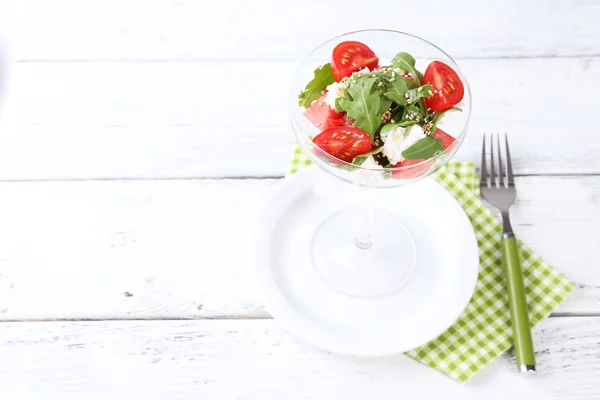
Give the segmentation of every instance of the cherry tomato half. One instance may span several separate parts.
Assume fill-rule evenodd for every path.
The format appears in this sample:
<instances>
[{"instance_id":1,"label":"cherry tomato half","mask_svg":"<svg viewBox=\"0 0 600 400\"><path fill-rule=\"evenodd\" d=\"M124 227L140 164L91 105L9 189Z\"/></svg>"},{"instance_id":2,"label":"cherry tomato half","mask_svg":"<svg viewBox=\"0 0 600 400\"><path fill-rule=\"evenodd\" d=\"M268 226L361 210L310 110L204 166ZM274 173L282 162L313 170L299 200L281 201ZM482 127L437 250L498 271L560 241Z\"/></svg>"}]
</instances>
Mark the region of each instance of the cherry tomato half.
<instances>
[{"instance_id":1,"label":"cherry tomato half","mask_svg":"<svg viewBox=\"0 0 600 400\"><path fill-rule=\"evenodd\" d=\"M315 137L313 141L320 149L334 157L347 162L351 162L355 157L368 152L371 150L371 140L369 134L359 128L339 126L325 130Z\"/></svg>"},{"instance_id":2,"label":"cherry tomato half","mask_svg":"<svg viewBox=\"0 0 600 400\"><path fill-rule=\"evenodd\" d=\"M428 98L424 99L427 107L434 111L443 111L451 108L461 101L464 95L464 87L458 75L450 66L438 61L433 61L428 66L423 77L422 83L432 85L436 91Z\"/></svg>"},{"instance_id":3,"label":"cherry tomato half","mask_svg":"<svg viewBox=\"0 0 600 400\"><path fill-rule=\"evenodd\" d=\"M334 48L332 56L331 66L334 79L339 82L343 78L349 76L353 73L363 69L367 67L372 70L378 66L379 59L371 49L361 42L351 41L347 41L339 44Z\"/></svg>"}]
</instances>

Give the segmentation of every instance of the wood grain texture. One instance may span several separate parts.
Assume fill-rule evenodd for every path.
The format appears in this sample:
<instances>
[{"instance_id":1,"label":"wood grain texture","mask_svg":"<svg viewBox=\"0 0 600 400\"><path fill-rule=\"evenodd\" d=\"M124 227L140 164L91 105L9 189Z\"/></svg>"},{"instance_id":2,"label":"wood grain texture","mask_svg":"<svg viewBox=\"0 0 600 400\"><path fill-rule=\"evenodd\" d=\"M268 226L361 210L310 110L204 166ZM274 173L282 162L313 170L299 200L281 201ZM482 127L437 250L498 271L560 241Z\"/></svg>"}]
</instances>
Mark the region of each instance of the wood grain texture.
<instances>
[{"instance_id":1,"label":"wood grain texture","mask_svg":"<svg viewBox=\"0 0 600 400\"><path fill-rule=\"evenodd\" d=\"M239 63L17 63L0 139L0 180L120 178L279 176L286 171L293 140L287 112L288 90L293 63L247 62ZM464 60L461 64L471 83L475 105L469 134L458 156L462 159L478 159L482 132L509 132L516 171L521 174L600 173L600 127L591 123L597 111L595 82L600 82L600 59L567 59L485 60ZM557 92L556 79L569 83L568 95Z\"/></svg>"},{"instance_id":2,"label":"wood grain texture","mask_svg":"<svg viewBox=\"0 0 600 400\"><path fill-rule=\"evenodd\" d=\"M393 0L378 1L376 5L350 5L347 1L337 0L328 1L310 0L299 2L264 0L248 2L243 0L216 2L188 0L108 0L89 4L76 0L24 0L20 27L20 58L33 60L297 60L318 44L331 37L344 32L374 27L403 30L425 37L457 57L512 57L594 55L600 54L600 5L595 1L539 0L524 2L480 2L473 0L456 0L450 3L440 0L428 2L426 14L420 2L403 2L401 6ZM422 18L384 18L385 15L418 15ZM358 18L356 9L365 6Z\"/></svg>"},{"instance_id":3,"label":"wood grain texture","mask_svg":"<svg viewBox=\"0 0 600 400\"><path fill-rule=\"evenodd\" d=\"M29 399L78 398L134 398L187 399L191 398L261 400L278 399L376 399L405 398L436 399L445 398L505 400L509 396L519 399L527 398L596 400L600 395L600 333L600 318L553 318L544 322L533 333L540 373L533 379L518 377L514 358L506 355L495 361L467 384L462 385L403 355L378 359L357 359L324 354L297 341L270 320L255 321L69 322L16 323L0 324L0 349L3 361L0 365L0 391L6 399L25 398Z\"/></svg>"},{"instance_id":4,"label":"wood grain texture","mask_svg":"<svg viewBox=\"0 0 600 400\"><path fill-rule=\"evenodd\" d=\"M244 250L259 212L279 180L182 180L178 181L135 181L12 183L0 183L0 320L34 319L223 318L268 318L255 290L251 262ZM600 260L597 250L600 244L596 228L600 223L600 177L524 177L518 179L519 200L511 215L517 235L580 286L559 309L564 313L600 313L600 276L596 270Z\"/></svg>"},{"instance_id":5,"label":"wood grain texture","mask_svg":"<svg viewBox=\"0 0 600 400\"><path fill-rule=\"evenodd\" d=\"M293 137L287 121L287 91L291 69L308 50L329 37L350 30L377 27L403 30L424 36L457 57L472 86L475 103L471 132L458 158L477 159L482 131L509 131L518 174L600 174L600 130L595 124L600 76L600 6L596 1L536 0L525 2L429 1L425 18L421 2L380 1L377 8L365 3L358 8L340 0L287 2L269 0L213 2L189 0L144 0L85 2L74 0L0 2L0 27L9 31L20 62L15 66L8 105L0 119L0 181L0 205L0 321L0 395L3 399L104 399L108 398L189 399L381 399L385 398L454 399L600 399L600 317L554 317L542 322L534 334L540 373L535 380L520 379L515 372L514 359L507 354L463 386L406 357L359 360L320 353L281 331L262 306L254 288L249 258L241 249L265 200L280 181L270 179L198 180L186 178L259 177L281 176L285 172ZM600 314L600 276L599 272L600 176L526 176L518 179L519 201L513 215L516 233L543 257L564 272L579 287L560 308L560 315ZM5 322L32 319L162 319L200 319L191 321ZM58 182L22 182L18 180L62 180ZM395 18L400 13L418 18Z\"/></svg>"}]
</instances>

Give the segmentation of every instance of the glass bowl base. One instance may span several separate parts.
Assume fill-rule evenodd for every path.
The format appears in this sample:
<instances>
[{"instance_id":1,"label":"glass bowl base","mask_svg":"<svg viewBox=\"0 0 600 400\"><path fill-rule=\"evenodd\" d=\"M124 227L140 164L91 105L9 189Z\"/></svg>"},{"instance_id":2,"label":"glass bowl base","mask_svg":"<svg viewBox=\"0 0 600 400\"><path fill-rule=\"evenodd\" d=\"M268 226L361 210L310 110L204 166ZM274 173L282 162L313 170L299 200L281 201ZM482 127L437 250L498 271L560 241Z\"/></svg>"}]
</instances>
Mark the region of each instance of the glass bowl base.
<instances>
[{"instance_id":1,"label":"glass bowl base","mask_svg":"<svg viewBox=\"0 0 600 400\"><path fill-rule=\"evenodd\" d=\"M390 213L376 209L373 212L371 235L372 244L367 249L357 243L357 230L349 223L356 220L361 211L361 208L349 208L332 215L317 228L312 241L311 250L312 263L321 278L328 286L341 293L356 297L386 297L401 289L409 280L413 271L416 259L415 242L409 230L400 219Z\"/></svg>"}]
</instances>

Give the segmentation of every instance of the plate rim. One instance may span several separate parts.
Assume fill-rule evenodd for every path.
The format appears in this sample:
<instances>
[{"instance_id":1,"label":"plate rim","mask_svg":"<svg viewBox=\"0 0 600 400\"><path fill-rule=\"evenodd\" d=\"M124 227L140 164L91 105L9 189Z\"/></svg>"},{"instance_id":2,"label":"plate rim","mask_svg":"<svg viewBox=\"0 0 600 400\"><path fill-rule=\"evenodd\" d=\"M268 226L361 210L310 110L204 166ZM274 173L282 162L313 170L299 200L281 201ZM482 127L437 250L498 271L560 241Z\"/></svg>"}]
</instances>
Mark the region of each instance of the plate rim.
<instances>
[{"instance_id":1,"label":"plate rim","mask_svg":"<svg viewBox=\"0 0 600 400\"><path fill-rule=\"evenodd\" d=\"M464 223L469 233L468 237L463 237L465 248L471 248L470 261L466 261L468 256L464 253L465 264L472 265L468 269L470 278L465 287L470 288L459 302L460 306L452 316L445 319L445 323L440 325L440 329L422 338L418 344L401 345L384 349L368 349L358 346L352 346L353 350L346 348L344 344L337 340L333 341L325 339L319 331L327 330L318 326L289 303L281 292L275 280L270 278L272 268L269 258L270 241L264 240L274 228L282 211L286 209L288 204L315 182L317 173L326 173L313 165L303 169L297 173L284 179L283 183L271 192L258 218L251 243L251 249L254 268L254 278L262 303L273 318L287 331L300 340L323 351L346 356L365 357L380 357L400 354L423 345L441 335L458 320L470 302L477 284L480 266L479 251L476 235L471 222L460 204L445 188L429 177L414 184L428 185L443 193L455 206L456 214Z\"/></svg>"}]
</instances>

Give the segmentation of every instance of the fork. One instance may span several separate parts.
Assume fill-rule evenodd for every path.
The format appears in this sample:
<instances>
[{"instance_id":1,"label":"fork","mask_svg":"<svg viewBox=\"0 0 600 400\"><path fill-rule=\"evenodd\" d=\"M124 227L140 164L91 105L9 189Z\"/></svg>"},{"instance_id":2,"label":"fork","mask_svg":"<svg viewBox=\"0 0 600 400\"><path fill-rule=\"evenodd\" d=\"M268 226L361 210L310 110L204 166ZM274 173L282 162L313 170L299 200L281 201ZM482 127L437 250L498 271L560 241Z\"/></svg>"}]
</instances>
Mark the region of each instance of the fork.
<instances>
[{"instance_id":1,"label":"fork","mask_svg":"<svg viewBox=\"0 0 600 400\"><path fill-rule=\"evenodd\" d=\"M495 155L494 148L494 136L493 133L490 137L490 171L488 175L488 165L486 159L486 138L484 134L481 165L481 180L480 184L482 197L499 210L502 216L503 230L501 241L501 246L506 284L507 285L515 351L519 372L535 372L535 359L526 298L516 239L511 226L509 215L509 210L516 198L516 192L507 135L505 133L505 146L506 156L505 167L503 163L500 142L500 134L496 135L497 150ZM497 169L495 164L497 158Z\"/></svg>"}]
</instances>

